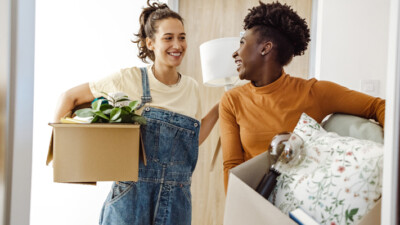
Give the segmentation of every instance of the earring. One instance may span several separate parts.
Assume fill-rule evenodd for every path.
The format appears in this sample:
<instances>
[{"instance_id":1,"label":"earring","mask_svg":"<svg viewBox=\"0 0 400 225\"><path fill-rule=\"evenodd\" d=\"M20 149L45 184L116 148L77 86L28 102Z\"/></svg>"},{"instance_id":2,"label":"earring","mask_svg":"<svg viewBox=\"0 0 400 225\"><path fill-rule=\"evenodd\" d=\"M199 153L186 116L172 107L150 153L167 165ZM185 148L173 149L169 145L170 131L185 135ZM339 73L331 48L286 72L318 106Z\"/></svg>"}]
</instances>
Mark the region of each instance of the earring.
<instances>
[{"instance_id":1,"label":"earring","mask_svg":"<svg viewBox=\"0 0 400 225\"><path fill-rule=\"evenodd\" d=\"M265 52L263 52L260 54L264 56L265 54Z\"/></svg>"}]
</instances>

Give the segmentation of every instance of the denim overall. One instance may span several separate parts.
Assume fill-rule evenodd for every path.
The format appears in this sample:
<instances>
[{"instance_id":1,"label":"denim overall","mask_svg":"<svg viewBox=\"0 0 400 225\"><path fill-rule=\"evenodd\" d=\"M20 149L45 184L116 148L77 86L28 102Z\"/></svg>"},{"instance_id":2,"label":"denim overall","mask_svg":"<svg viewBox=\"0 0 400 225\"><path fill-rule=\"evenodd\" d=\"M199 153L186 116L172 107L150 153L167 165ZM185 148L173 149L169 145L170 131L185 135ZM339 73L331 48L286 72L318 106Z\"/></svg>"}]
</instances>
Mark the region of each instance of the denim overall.
<instances>
[{"instance_id":1,"label":"denim overall","mask_svg":"<svg viewBox=\"0 0 400 225\"><path fill-rule=\"evenodd\" d=\"M111 190L103 206L100 218L100 225L186 225L191 224L191 194L190 190L192 173L196 165L198 154L198 138L200 125L199 121L187 116L169 111L146 106L142 114L147 120L147 125L141 126L141 133L143 140L147 161L146 167L140 159L139 165L139 178L137 182L125 181L127 182L114 182ZM146 102L151 102L150 90L146 68L141 68L143 89L142 103L138 108L144 106Z\"/></svg>"}]
</instances>

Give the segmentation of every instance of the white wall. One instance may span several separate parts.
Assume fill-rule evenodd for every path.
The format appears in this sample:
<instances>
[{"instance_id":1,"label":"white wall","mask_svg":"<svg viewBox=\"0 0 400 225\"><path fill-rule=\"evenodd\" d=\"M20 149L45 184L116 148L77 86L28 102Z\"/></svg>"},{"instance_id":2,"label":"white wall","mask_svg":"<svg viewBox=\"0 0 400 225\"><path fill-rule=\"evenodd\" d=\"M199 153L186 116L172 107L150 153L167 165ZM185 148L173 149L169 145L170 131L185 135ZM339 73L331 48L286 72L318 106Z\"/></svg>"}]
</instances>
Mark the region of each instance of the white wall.
<instances>
[{"instance_id":1,"label":"white wall","mask_svg":"<svg viewBox=\"0 0 400 225\"><path fill-rule=\"evenodd\" d=\"M32 175L31 225L79 225L98 224L99 213L110 187L111 182L102 182L95 186L52 183L53 173L51 166L45 166L51 131L48 123L52 121L57 100L61 93L76 85L101 78L119 70L120 68L145 65L137 57L137 46L130 42L139 27L138 18L145 0L136 1L128 0L37 0L36 10L36 50L34 108L33 164Z\"/></svg>"},{"instance_id":2,"label":"white wall","mask_svg":"<svg viewBox=\"0 0 400 225\"><path fill-rule=\"evenodd\" d=\"M318 3L318 15L317 22L319 30L317 30L316 64L315 75L316 79L333 81L349 88L367 93L374 96L385 97L386 75L387 60L389 8L389 0L316 0ZM368 91L361 89L361 80L374 81L379 81L379 92L377 89Z\"/></svg>"}]
</instances>

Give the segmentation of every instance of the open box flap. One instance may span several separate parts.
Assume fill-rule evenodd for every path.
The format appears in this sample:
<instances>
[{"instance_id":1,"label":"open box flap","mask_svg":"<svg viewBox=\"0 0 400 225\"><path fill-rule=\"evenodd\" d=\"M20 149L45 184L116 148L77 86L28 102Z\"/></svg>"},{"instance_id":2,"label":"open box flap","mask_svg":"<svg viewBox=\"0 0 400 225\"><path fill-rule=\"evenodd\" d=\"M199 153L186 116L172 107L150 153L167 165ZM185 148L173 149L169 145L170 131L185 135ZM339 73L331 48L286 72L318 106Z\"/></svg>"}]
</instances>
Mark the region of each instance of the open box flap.
<instances>
[{"instance_id":1,"label":"open box flap","mask_svg":"<svg viewBox=\"0 0 400 225\"><path fill-rule=\"evenodd\" d=\"M51 139L50 142L48 152L46 163L46 165L50 165L49 164L53 159L53 141L54 133L54 129L52 129Z\"/></svg>"}]
</instances>

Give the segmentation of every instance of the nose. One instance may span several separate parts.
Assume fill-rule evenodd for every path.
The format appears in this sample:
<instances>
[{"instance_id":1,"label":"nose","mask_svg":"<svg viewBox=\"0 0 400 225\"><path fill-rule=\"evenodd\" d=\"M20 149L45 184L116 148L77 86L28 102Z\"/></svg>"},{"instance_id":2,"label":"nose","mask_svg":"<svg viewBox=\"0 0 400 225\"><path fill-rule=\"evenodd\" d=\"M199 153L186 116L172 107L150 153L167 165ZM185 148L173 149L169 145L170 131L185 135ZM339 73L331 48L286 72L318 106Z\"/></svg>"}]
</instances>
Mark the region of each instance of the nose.
<instances>
[{"instance_id":1,"label":"nose","mask_svg":"<svg viewBox=\"0 0 400 225\"><path fill-rule=\"evenodd\" d=\"M181 48L181 42L180 44L179 40L175 39L173 42L173 48L178 49L180 50Z\"/></svg>"},{"instance_id":2,"label":"nose","mask_svg":"<svg viewBox=\"0 0 400 225\"><path fill-rule=\"evenodd\" d=\"M232 55L233 59L234 58L237 56L238 56L237 50L238 51L237 49Z\"/></svg>"}]
</instances>

